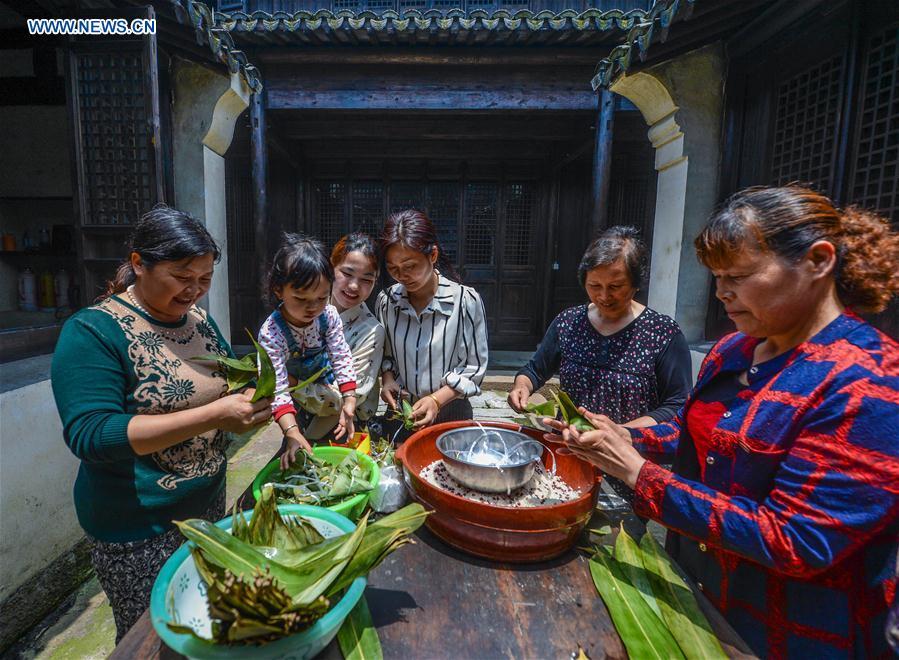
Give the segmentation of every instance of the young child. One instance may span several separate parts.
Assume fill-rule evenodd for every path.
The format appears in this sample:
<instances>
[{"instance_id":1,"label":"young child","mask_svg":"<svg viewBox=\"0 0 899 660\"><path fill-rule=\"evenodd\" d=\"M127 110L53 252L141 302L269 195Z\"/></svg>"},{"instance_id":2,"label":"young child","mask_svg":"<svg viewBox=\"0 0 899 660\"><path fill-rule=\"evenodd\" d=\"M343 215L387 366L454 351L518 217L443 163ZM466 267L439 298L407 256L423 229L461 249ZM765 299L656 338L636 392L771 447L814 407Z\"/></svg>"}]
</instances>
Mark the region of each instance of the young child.
<instances>
[{"instance_id":1,"label":"young child","mask_svg":"<svg viewBox=\"0 0 899 660\"><path fill-rule=\"evenodd\" d=\"M356 380L351 351L344 337L341 320L335 307L328 304L335 273L320 242L300 234L284 234L281 246L274 258L266 287L269 299L276 309L263 324L259 332L258 341L271 357L276 373L276 395L272 405L273 415L286 437L287 445L280 462L283 469L293 462L299 448L311 452L311 447L302 434L293 400L287 389L326 368L317 382L337 383L343 402L334 435L335 439L351 438L354 432L353 424L356 402L355 394Z\"/></svg>"}]
</instances>

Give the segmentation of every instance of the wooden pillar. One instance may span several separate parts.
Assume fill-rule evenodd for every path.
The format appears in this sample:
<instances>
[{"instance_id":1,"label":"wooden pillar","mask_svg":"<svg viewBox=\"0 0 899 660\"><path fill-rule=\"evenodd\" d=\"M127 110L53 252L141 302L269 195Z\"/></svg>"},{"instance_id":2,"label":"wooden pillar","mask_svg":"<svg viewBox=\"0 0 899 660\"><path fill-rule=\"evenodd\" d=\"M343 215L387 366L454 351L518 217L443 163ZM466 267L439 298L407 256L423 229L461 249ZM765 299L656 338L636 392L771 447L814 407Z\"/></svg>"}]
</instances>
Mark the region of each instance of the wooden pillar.
<instances>
[{"instance_id":1,"label":"wooden pillar","mask_svg":"<svg viewBox=\"0 0 899 660\"><path fill-rule=\"evenodd\" d=\"M253 202L254 234L254 253L256 261L257 286L255 288L258 292L268 258L268 211L269 207L267 181L268 159L266 138L265 91L252 94L250 105L251 137L252 183L254 193Z\"/></svg>"},{"instance_id":2,"label":"wooden pillar","mask_svg":"<svg viewBox=\"0 0 899 660\"><path fill-rule=\"evenodd\" d=\"M598 94L598 112L595 137L592 189L591 238L608 226L608 212L613 140L614 118L614 94L607 89L602 89Z\"/></svg>"}]
</instances>

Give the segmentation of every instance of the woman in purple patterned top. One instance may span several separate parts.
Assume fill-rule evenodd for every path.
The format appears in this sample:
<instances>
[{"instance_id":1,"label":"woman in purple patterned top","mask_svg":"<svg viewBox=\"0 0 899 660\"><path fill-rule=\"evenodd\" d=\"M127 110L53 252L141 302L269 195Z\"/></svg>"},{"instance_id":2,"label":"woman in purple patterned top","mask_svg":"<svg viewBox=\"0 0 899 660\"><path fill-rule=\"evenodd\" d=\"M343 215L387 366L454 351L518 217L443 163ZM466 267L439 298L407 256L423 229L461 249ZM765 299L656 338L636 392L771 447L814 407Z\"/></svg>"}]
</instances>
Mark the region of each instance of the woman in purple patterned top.
<instances>
[{"instance_id":1,"label":"woman in purple patterned top","mask_svg":"<svg viewBox=\"0 0 899 660\"><path fill-rule=\"evenodd\" d=\"M581 262L578 275L591 303L566 309L555 318L533 357L518 373L508 400L513 410L523 411L531 394L558 372L562 389L569 394L576 405L599 411L617 423L633 427L650 426L671 419L685 401L691 385L691 359L685 338L673 319L648 308L633 299L646 278L646 248L634 227L617 226L607 230L589 246Z\"/></svg>"}]
</instances>

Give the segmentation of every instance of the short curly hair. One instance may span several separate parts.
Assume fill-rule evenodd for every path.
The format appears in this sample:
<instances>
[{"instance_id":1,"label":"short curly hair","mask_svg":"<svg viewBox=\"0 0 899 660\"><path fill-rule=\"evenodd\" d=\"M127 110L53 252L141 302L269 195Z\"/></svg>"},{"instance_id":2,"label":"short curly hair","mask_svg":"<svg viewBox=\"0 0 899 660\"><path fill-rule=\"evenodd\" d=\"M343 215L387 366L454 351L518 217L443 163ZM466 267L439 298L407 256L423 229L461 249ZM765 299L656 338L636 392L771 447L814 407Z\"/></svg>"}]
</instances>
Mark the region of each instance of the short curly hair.
<instances>
[{"instance_id":1,"label":"short curly hair","mask_svg":"<svg viewBox=\"0 0 899 660\"><path fill-rule=\"evenodd\" d=\"M833 244L839 257L834 275L838 294L842 302L858 312L881 312L899 291L899 234L892 230L888 221L875 213L854 207L839 210L828 197L797 184L780 187L752 187L734 194L714 214L694 243L699 260L710 269L726 267L737 253L749 247L770 252L790 262L798 262L816 241L825 240Z\"/></svg>"}]
</instances>

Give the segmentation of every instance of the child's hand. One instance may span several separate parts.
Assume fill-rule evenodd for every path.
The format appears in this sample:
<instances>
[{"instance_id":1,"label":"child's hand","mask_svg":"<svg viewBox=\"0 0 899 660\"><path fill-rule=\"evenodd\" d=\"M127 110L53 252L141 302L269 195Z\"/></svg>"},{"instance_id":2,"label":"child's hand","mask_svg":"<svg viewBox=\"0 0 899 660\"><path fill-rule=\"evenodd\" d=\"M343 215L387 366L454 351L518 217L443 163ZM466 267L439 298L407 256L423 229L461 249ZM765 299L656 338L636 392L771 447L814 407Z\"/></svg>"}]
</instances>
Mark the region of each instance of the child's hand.
<instances>
[{"instance_id":1,"label":"child's hand","mask_svg":"<svg viewBox=\"0 0 899 660\"><path fill-rule=\"evenodd\" d=\"M284 453L280 456L280 466L282 470L286 470L296 459L296 454L300 449L311 455L312 453L312 447L304 437L295 428L286 435L287 441L287 446Z\"/></svg>"},{"instance_id":2,"label":"child's hand","mask_svg":"<svg viewBox=\"0 0 899 660\"><path fill-rule=\"evenodd\" d=\"M334 434L335 440L339 440L344 437L347 443L352 437L354 433L354 418L356 403L355 397L349 397L345 399Z\"/></svg>"}]
</instances>

